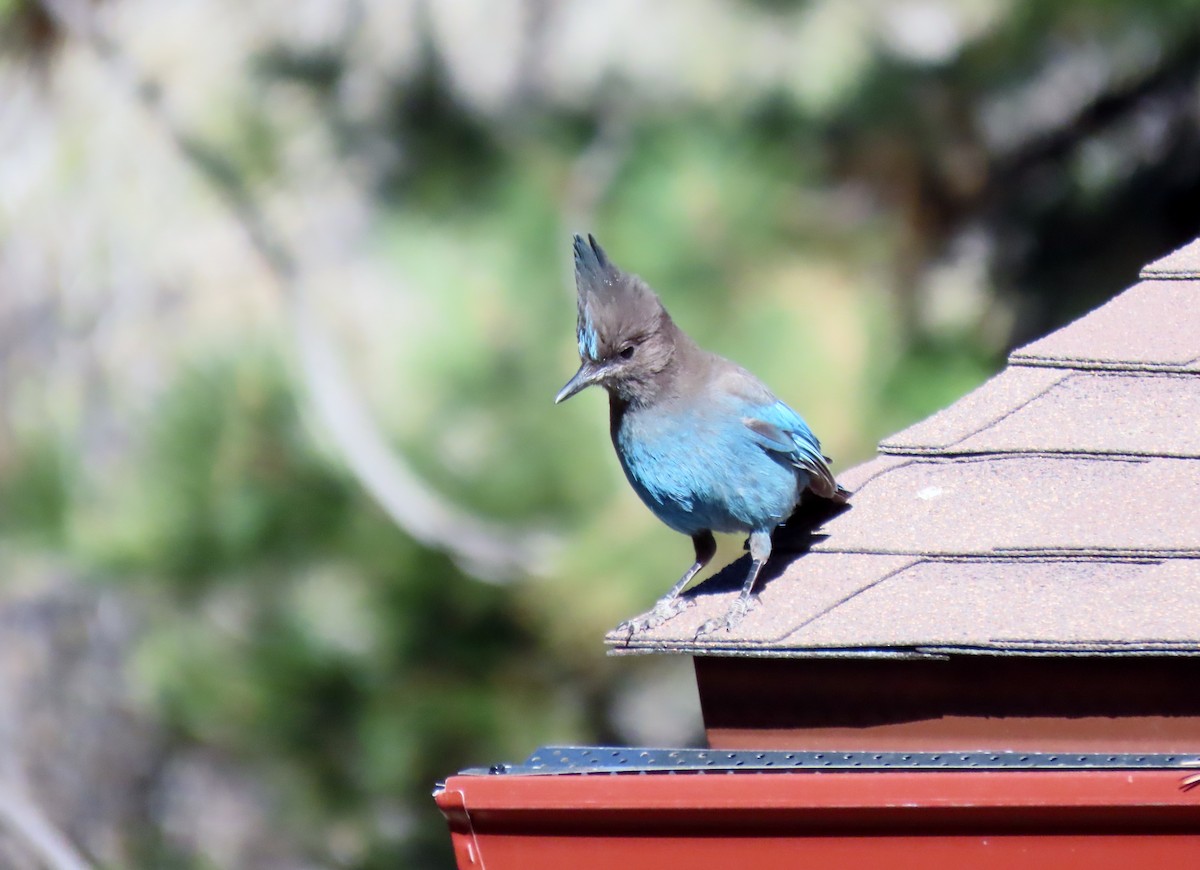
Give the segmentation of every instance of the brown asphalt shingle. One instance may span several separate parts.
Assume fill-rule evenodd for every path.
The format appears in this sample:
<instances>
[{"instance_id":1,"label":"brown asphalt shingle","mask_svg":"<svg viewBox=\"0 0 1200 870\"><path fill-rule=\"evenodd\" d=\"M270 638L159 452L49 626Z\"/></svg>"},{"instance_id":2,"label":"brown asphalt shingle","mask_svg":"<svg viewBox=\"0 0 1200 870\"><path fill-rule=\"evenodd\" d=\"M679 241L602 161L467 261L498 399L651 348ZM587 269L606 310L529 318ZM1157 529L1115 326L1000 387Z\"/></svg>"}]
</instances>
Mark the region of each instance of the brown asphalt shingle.
<instances>
[{"instance_id":1,"label":"brown asphalt shingle","mask_svg":"<svg viewBox=\"0 0 1200 870\"><path fill-rule=\"evenodd\" d=\"M1200 426L1186 426L1186 421L1200 420L1200 390L1196 389L1196 375L1161 374L1151 375L1021 367L1013 366L946 410L881 442L881 453L904 455L961 455L1040 452L1200 458Z\"/></svg>"},{"instance_id":2,"label":"brown asphalt shingle","mask_svg":"<svg viewBox=\"0 0 1200 870\"><path fill-rule=\"evenodd\" d=\"M1145 267L1143 281L1097 310L1010 355L1010 367L950 407L883 441L878 458L837 476L854 494L851 509L824 524L803 555L778 551L759 583L760 603L734 630L695 637L698 626L728 610L748 566L743 558L688 593L694 606L653 630L607 637L615 652L672 652L767 656L1007 654L1200 654L1200 259L1200 240Z\"/></svg>"},{"instance_id":3,"label":"brown asphalt shingle","mask_svg":"<svg viewBox=\"0 0 1200 870\"><path fill-rule=\"evenodd\" d=\"M1088 369L1101 369L1200 372L1200 288L1193 280L1153 280L1141 282L1076 322L1014 352L1010 357L1010 363Z\"/></svg>"},{"instance_id":4,"label":"brown asphalt shingle","mask_svg":"<svg viewBox=\"0 0 1200 870\"><path fill-rule=\"evenodd\" d=\"M1115 552L1131 555L1187 553L1200 559L1200 522L1181 522L1179 518L1200 516L1200 461L1177 459L1098 460L1089 456L1008 455L954 460L911 460L858 489L853 509L827 523L823 530L829 537L813 550L836 552L893 553L946 556L1023 552L1052 553Z\"/></svg>"}]
</instances>

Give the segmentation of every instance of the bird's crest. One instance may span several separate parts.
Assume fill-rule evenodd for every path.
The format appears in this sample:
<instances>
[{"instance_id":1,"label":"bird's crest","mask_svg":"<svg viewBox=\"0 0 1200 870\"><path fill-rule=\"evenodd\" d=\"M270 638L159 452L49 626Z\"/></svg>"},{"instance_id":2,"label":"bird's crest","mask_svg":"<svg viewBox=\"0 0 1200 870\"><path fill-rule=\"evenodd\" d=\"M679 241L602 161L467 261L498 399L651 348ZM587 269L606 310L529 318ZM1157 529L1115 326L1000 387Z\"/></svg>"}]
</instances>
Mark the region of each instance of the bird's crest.
<instances>
[{"instance_id":1,"label":"bird's crest","mask_svg":"<svg viewBox=\"0 0 1200 870\"><path fill-rule=\"evenodd\" d=\"M657 328L665 312L655 293L641 278L624 272L613 263L593 236L589 234L586 240L577 234L574 238L574 254L578 304L577 336L581 358L598 361L606 359L619 350L622 344Z\"/></svg>"}]
</instances>

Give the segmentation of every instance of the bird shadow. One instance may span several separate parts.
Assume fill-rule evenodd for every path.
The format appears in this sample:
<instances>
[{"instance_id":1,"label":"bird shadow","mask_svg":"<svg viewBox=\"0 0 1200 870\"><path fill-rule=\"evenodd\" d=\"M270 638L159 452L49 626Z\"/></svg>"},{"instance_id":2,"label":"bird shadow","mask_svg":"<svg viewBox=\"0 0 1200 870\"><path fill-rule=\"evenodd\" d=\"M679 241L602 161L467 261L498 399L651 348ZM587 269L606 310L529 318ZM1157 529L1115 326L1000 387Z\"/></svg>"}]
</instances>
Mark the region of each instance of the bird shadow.
<instances>
[{"instance_id":1,"label":"bird shadow","mask_svg":"<svg viewBox=\"0 0 1200 870\"><path fill-rule=\"evenodd\" d=\"M835 517L851 509L851 503L811 496L801 504L785 522L776 527L772 534L772 553L756 580L754 592L760 593L773 581L783 574L786 569L812 549L816 544L828 539L831 535L816 531ZM732 591L740 591L750 565L749 555L735 560L715 574L683 593L685 598L727 594ZM748 549L748 541L743 548Z\"/></svg>"},{"instance_id":2,"label":"bird shadow","mask_svg":"<svg viewBox=\"0 0 1200 870\"><path fill-rule=\"evenodd\" d=\"M829 537L827 534L817 534L816 530L838 516L850 510L854 506L849 502L819 497L810 495L795 510L785 522L776 527L772 534L772 555L790 553L801 555L809 550L816 543Z\"/></svg>"}]
</instances>

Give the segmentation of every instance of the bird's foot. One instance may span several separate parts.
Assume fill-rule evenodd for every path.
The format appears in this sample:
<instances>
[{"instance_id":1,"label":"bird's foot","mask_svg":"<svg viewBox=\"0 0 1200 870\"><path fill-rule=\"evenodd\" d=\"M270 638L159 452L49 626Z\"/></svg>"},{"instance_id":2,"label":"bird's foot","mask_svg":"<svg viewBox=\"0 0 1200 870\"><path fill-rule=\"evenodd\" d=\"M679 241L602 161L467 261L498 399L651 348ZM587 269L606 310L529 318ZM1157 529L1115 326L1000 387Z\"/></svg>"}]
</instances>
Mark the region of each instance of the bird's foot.
<instances>
[{"instance_id":1,"label":"bird's foot","mask_svg":"<svg viewBox=\"0 0 1200 870\"><path fill-rule=\"evenodd\" d=\"M739 597L725 614L724 616L708 620L698 628L695 635L696 639L720 630L730 631L739 624L750 611L759 604L758 596L754 595L745 598Z\"/></svg>"},{"instance_id":2,"label":"bird's foot","mask_svg":"<svg viewBox=\"0 0 1200 870\"><path fill-rule=\"evenodd\" d=\"M660 625L694 605L692 598L677 597L660 599L651 611L640 617L625 621L617 626L616 631L626 634L627 640L635 633L652 629Z\"/></svg>"}]
</instances>

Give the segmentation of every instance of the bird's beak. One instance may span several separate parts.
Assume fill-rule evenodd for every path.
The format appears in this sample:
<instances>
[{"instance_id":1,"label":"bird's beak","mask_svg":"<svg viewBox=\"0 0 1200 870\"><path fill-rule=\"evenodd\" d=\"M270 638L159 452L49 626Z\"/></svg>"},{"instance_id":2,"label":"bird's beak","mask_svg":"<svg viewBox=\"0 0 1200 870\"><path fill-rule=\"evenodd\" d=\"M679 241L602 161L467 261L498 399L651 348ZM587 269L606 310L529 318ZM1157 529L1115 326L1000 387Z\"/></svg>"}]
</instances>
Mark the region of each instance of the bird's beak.
<instances>
[{"instance_id":1,"label":"bird's beak","mask_svg":"<svg viewBox=\"0 0 1200 870\"><path fill-rule=\"evenodd\" d=\"M562 402L589 386L598 382L604 375L604 367L589 361L584 361L576 373L564 386L555 397L555 405Z\"/></svg>"}]
</instances>

